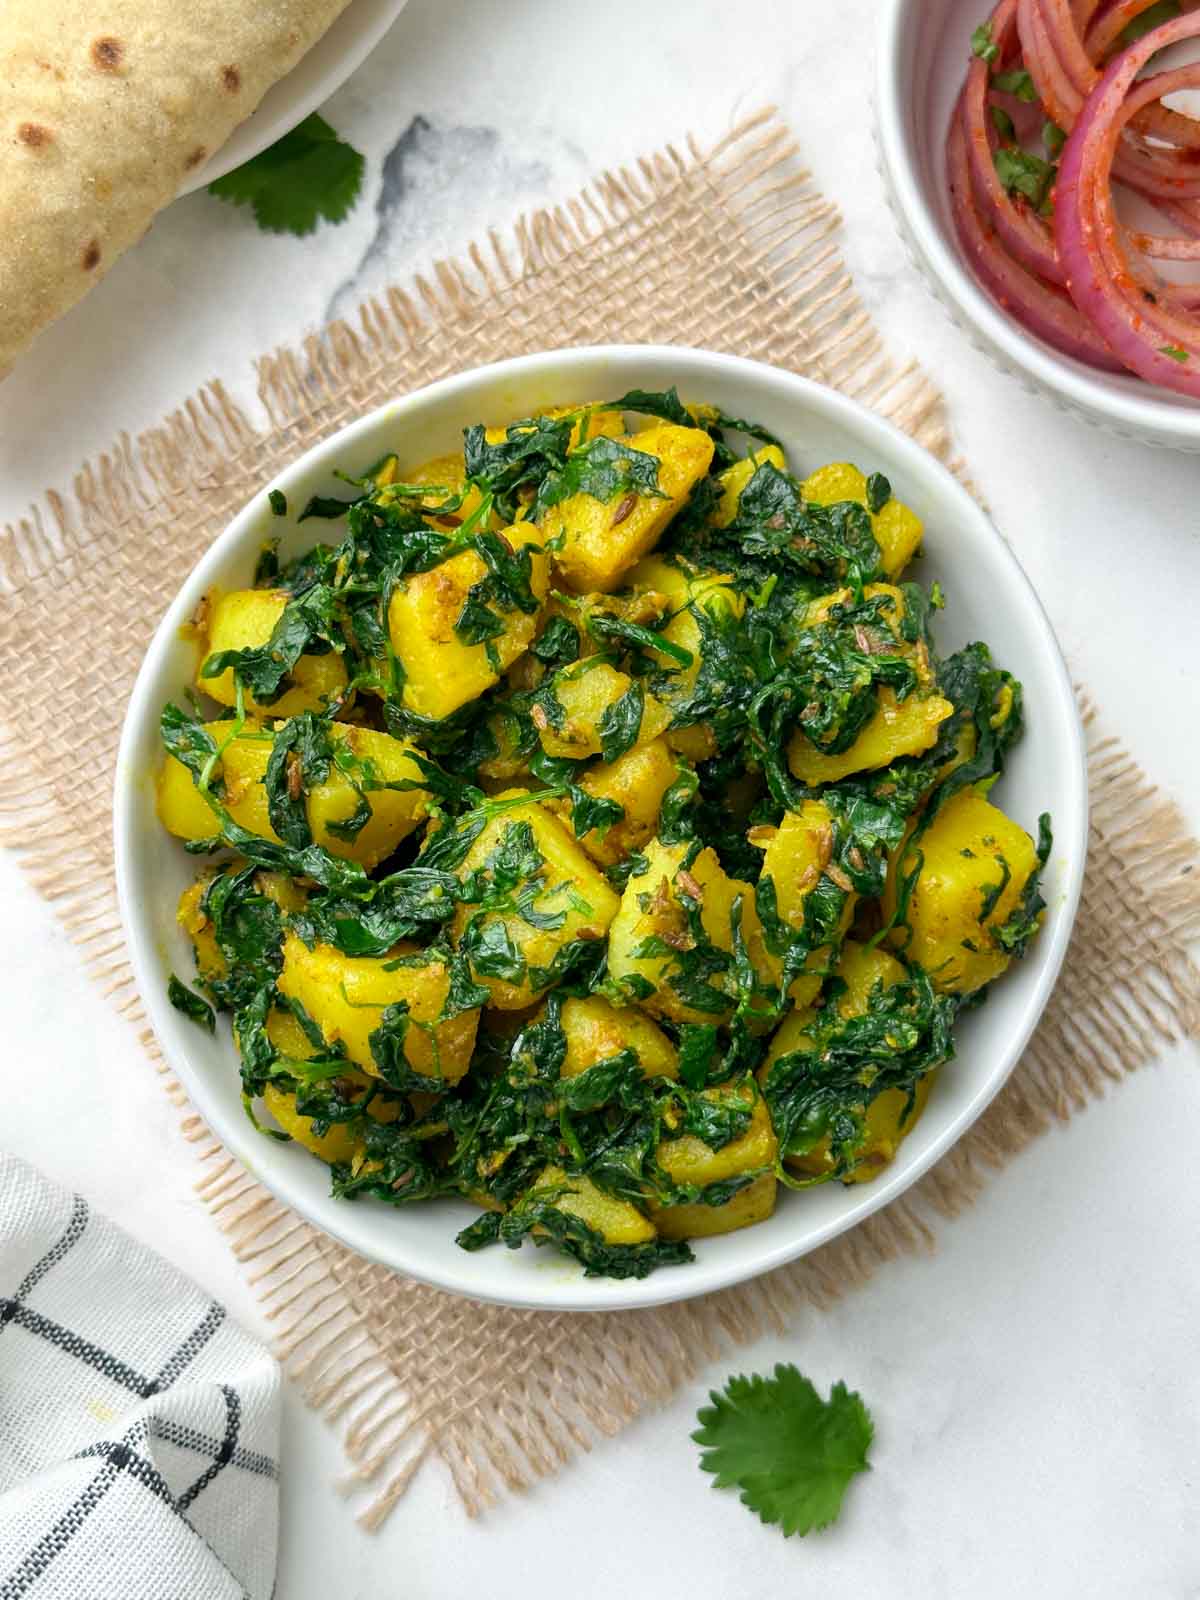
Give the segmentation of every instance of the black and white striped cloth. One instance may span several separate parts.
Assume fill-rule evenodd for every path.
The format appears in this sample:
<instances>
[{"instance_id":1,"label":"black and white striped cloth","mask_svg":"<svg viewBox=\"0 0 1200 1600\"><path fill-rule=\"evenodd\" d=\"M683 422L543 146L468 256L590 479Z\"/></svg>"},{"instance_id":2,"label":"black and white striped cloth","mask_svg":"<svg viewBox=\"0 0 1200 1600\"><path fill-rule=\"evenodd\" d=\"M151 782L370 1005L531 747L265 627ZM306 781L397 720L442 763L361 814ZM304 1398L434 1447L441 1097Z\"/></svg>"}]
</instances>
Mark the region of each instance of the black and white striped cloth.
<instances>
[{"instance_id":1,"label":"black and white striped cloth","mask_svg":"<svg viewBox=\"0 0 1200 1600\"><path fill-rule=\"evenodd\" d=\"M279 1372L265 1349L228 1320L225 1310L175 1269L22 1162L0 1153L0 1600L270 1600L275 1578L278 1502Z\"/></svg>"}]
</instances>

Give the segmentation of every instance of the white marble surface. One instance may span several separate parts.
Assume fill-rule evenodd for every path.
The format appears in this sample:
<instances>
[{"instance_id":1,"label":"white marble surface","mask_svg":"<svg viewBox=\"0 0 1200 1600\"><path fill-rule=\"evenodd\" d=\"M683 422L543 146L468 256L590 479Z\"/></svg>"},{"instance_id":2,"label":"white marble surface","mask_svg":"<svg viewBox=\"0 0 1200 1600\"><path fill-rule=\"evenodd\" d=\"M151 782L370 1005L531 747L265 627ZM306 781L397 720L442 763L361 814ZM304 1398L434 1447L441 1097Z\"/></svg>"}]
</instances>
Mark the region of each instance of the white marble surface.
<instances>
[{"instance_id":1,"label":"white marble surface","mask_svg":"<svg viewBox=\"0 0 1200 1600\"><path fill-rule=\"evenodd\" d=\"M943 1238L936 1258L895 1264L830 1315L811 1315L737 1364L794 1359L823 1386L840 1376L863 1391L878 1421L873 1472L855 1486L844 1521L826 1536L787 1543L706 1484L687 1436L711 1372L671 1404L514 1505L469 1525L436 1468L420 1480L380 1535L365 1536L330 1485L340 1466L336 1436L288 1395L280 1600L485 1592L494 1597L757 1594L813 1587L921 1597L1089 1596L1192 1600L1200 1595L1200 1399L1196 1363L1200 1197L1193 1150L1200 1100L1195 1054L1178 1049L1064 1129L1041 1139ZM328 117L370 156L369 195L350 223L303 242L260 236L246 217L199 194L175 205L90 299L48 334L0 392L0 521L123 428L135 433L213 373L252 404L251 354L295 337L362 289L406 275L519 210L569 193L592 172L692 129L710 136L769 99L782 105L820 182L846 209L845 248L864 295L898 353L917 353L948 392L960 443L996 515L1040 589L1075 669L1105 706L1108 720L1200 828L1195 602L1200 566L1196 460L1144 451L1083 429L993 372L947 323L901 255L875 174L868 111L875 6L763 0L750 13L706 0L650 8L630 0L414 0L382 48L329 105ZM0 856L0 996L7 1003L9 1058L0 1140L92 1199L219 1294L251 1329L268 1330L193 1186L196 1171L173 1112L127 1031L80 973L73 950L9 858Z\"/></svg>"}]
</instances>

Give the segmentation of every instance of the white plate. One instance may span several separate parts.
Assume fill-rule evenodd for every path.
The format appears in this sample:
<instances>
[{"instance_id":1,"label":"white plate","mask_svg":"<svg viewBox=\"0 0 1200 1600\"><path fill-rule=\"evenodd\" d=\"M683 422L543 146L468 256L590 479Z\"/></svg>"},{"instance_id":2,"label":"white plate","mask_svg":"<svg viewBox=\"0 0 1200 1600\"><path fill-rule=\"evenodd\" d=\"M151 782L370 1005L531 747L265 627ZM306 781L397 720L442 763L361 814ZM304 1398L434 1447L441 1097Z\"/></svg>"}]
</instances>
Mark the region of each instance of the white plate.
<instances>
[{"instance_id":1,"label":"white plate","mask_svg":"<svg viewBox=\"0 0 1200 1600\"><path fill-rule=\"evenodd\" d=\"M137 980L165 1055L213 1132L278 1198L357 1251L412 1276L472 1297L525 1306L561 1309L612 1309L654 1304L712 1291L788 1262L841 1233L902 1192L962 1135L1004 1083L1042 1012L1066 949L1080 889L1086 845L1087 797L1082 736L1070 681L1048 620L1021 567L977 504L946 470L905 435L848 399L796 376L739 358L687 349L630 346L571 350L519 358L436 383L366 416L315 448L262 489L210 548L169 609L150 646L132 695L119 752L114 799L117 887ZM927 524L922 580L940 579L949 600L938 634L946 650L983 637L1025 685L1029 727L998 793L1002 804L1031 832L1043 808L1053 813L1056 840L1046 882L1047 923L1027 958L998 983L987 1004L962 1022L957 1060L940 1074L927 1110L889 1169L873 1184L783 1193L774 1217L744 1232L697 1242L695 1264L662 1269L641 1282L591 1279L547 1250L493 1248L469 1255L454 1245L454 1233L478 1213L468 1204L443 1201L407 1209L331 1199L326 1170L303 1150L258 1136L243 1114L235 1052L225 1023L211 1039L166 1001L167 973L192 974L191 950L175 919L175 903L197 865L156 822L153 777L162 756L156 725L164 702L180 696L194 668L194 649L179 633L207 590L247 585L264 536L284 531L287 557L323 536L311 523L297 529L268 512L267 487L282 489L294 509L314 493L345 494L333 468L357 471L394 448L405 466L456 447L465 424L526 415L540 407L618 396L632 388L663 389L675 383L685 397L715 402L732 414L759 419L782 439L798 472L841 458L884 473Z\"/></svg>"},{"instance_id":2,"label":"white plate","mask_svg":"<svg viewBox=\"0 0 1200 1600\"><path fill-rule=\"evenodd\" d=\"M890 203L910 254L952 319L995 364L1070 413L1120 436L1183 451L1200 451L1200 404L1187 397L1150 385L1133 376L1100 372L1063 354L1024 329L997 304L975 276L960 249L953 224L945 168L945 147L952 108L966 76L972 31L991 9L985 0L882 0L876 83L878 149Z\"/></svg>"},{"instance_id":3,"label":"white plate","mask_svg":"<svg viewBox=\"0 0 1200 1600\"><path fill-rule=\"evenodd\" d=\"M354 0L294 68L268 91L256 109L202 168L188 176L179 191L180 196L196 191L249 160L283 136L324 103L343 84L372 51L402 11L408 0Z\"/></svg>"}]
</instances>

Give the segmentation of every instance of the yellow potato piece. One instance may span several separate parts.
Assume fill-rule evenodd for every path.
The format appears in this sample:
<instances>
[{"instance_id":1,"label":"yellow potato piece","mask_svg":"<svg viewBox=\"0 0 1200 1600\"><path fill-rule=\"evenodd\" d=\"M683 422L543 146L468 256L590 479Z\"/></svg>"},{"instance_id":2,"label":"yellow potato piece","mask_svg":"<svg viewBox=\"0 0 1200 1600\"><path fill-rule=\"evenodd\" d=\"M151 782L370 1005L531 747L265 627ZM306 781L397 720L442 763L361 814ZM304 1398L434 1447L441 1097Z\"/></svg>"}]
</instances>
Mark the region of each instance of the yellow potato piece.
<instances>
[{"instance_id":1,"label":"yellow potato piece","mask_svg":"<svg viewBox=\"0 0 1200 1600\"><path fill-rule=\"evenodd\" d=\"M761 465L769 464L781 471L786 470L786 461L783 451L775 445L766 445L736 462L717 476L721 487L721 495L710 520L716 527L723 528L732 523L737 513L741 493Z\"/></svg>"},{"instance_id":2,"label":"yellow potato piece","mask_svg":"<svg viewBox=\"0 0 1200 1600\"><path fill-rule=\"evenodd\" d=\"M587 1175L567 1175L562 1168L550 1166L543 1170L530 1192L531 1198L536 1198L541 1191L564 1185L567 1191L552 1202L555 1209L577 1218L611 1245L633 1246L649 1242L657 1237L655 1227L637 1207L599 1188Z\"/></svg>"},{"instance_id":3,"label":"yellow potato piece","mask_svg":"<svg viewBox=\"0 0 1200 1600\"><path fill-rule=\"evenodd\" d=\"M716 1151L694 1135L688 1134L660 1142L657 1162L676 1184L703 1187L742 1174L773 1166L778 1152L778 1145L765 1102L752 1078L716 1086L702 1091L703 1097L717 1104L740 1102L752 1108L751 1120L745 1132Z\"/></svg>"},{"instance_id":4,"label":"yellow potato piece","mask_svg":"<svg viewBox=\"0 0 1200 1600\"><path fill-rule=\"evenodd\" d=\"M438 1022L449 988L449 972L444 962L433 956L416 966L396 966L397 957L414 954L414 947L400 945L387 957L350 957L331 946L318 943L311 950L293 933L285 937L282 970L277 983L281 994L300 1003L330 1046L341 1043L348 1059L373 1076L381 1075L370 1046L370 1035L380 1026L385 1008L403 1001L408 1004L411 1021L403 1048L410 1069L424 1077L455 1083L465 1073L471 1058L479 1014L475 1009L442 1022Z\"/></svg>"},{"instance_id":5,"label":"yellow potato piece","mask_svg":"<svg viewBox=\"0 0 1200 1600\"><path fill-rule=\"evenodd\" d=\"M883 569L888 577L897 577L917 552L923 536L923 524L912 510L893 496L878 513L870 514L874 535L881 552ZM833 463L818 469L801 484L804 500L822 505L830 505L844 501L853 501L867 508L867 479L859 469L848 463Z\"/></svg>"},{"instance_id":6,"label":"yellow potato piece","mask_svg":"<svg viewBox=\"0 0 1200 1600\"><path fill-rule=\"evenodd\" d=\"M578 405L548 407L531 415L557 419L579 411L585 412L574 425L571 435L571 448L577 448L580 444L598 436L619 437L623 434L624 424L622 412L602 407L591 408L592 402ZM502 443L508 436L508 424L486 427L485 435L489 443Z\"/></svg>"},{"instance_id":7,"label":"yellow potato piece","mask_svg":"<svg viewBox=\"0 0 1200 1600\"><path fill-rule=\"evenodd\" d=\"M228 650L239 650L267 643L291 596L279 590L242 590L214 597L209 609L200 665L211 655ZM329 703L340 699L348 683L346 668L341 655L331 650L323 654L302 654L284 682L283 692L269 704L260 704L248 693L244 696L244 705L247 712L286 719L306 710L323 711ZM232 668L213 678L196 677L197 689L222 705L235 706L238 697Z\"/></svg>"},{"instance_id":8,"label":"yellow potato piece","mask_svg":"<svg viewBox=\"0 0 1200 1600\"><path fill-rule=\"evenodd\" d=\"M216 942L213 926L202 910L201 903L211 879L206 876L191 885L183 892L177 906L177 920L189 936L192 942L198 972L202 978L221 977L227 975L228 965Z\"/></svg>"},{"instance_id":9,"label":"yellow potato piece","mask_svg":"<svg viewBox=\"0 0 1200 1600\"><path fill-rule=\"evenodd\" d=\"M669 600L673 614L661 631L662 637L691 653L691 664L672 673L660 704L662 728L666 728L676 709L693 696L701 664L702 632L691 606L696 605L715 620L744 615L746 598L737 592L729 575L676 563L653 554L638 562L626 579L635 592L664 594ZM693 765L716 754L716 743L708 724L694 724L665 733L669 746ZM646 724L657 704L653 696L647 696Z\"/></svg>"},{"instance_id":10,"label":"yellow potato piece","mask_svg":"<svg viewBox=\"0 0 1200 1600\"><path fill-rule=\"evenodd\" d=\"M695 483L706 474L714 451L713 441L704 431L661 422L636 434L623 436L622 443L658 458L658 484L662 498L639 494L619 495L609 503L580 492L547 511L542 525L547 539L562 539L553 559L561 580L577 593L613 590L636 561L657 543L670 520L683 505Z\"/></svg>"},{"instance_id":11,"label":"yellow potato piece","mask_svg":"<svg viewBox=\"0 0 1200 1600\"><path fill-rule=\"evenodd\" d=\"M263 782L272 747L272 736L255 723L247 722L241 734L227 745L213 776L224 778L224 804L235 821L255 834L278 841L270 822ZM199 791L188 768L168 754L156 778L156 809L160 821L167 831L180 838L194 840L209 838L219 832L220 821ZM206 723L204 728L220 747L225 743L236 724L231 720Z\"/></svg>"},{"instance_id":12,"label":"yellow potato piece","mask_svg":"<svg viewBox=\"0 0 1200 1600\"><path fill-rule=\"evenodd\" d=\"M324 1135L314 1134L312 1119L297 1112L295 1094L269 1082L263 1090L263 1100L268 1110L282 1130L320 1159L330 1165L351 1163L361 1146L361 1141L349 1125L334 1123Z\"/></svg>"},{"instance_id":13,"label":"yellow potato piece","mask_svg":"<svg viewBox=\"0 0 1200 1600\"><path fill-rule=\"evenodd\" d=\"M334 762L325 781L309 790L305 807L314 842L341 858L358 861L369 871L388 856L427 816L428 794L423 788L404 790L376 789L365 794L372 815L353 840L342 838L329 830L329 823L347 820L356 810L359 798L350 780ZM206 724L206 730L224 750L217 770L224 782L224 802L235 822L262 837L279 842L270 820L264 779L272 748L272 734L250 722L236 739L224 744L235 724L225 721ZM206 839L218 831L219 821L197 788L187 767L168 755L157 777L156 797L159 819L169 832L184 839ZM359 761L369 762L375 778L386 783L406 781L419 784L423 779L410 742L350 724L332 723L329 729L331 739Z\"/></svg>"},{"instance_id":14,"label":"yellow potato piece","mask_svg":"<svg viewBox=\"0 0 1200 1600\"><path fill-rule=\"evenodd\" d=\"M566 668L556 675L554 687L555 697L563 708L563 725L558 729L549 721L538 729L542 748L549 756L582 759L602 752L600 725L605 713L632 688L632 679L606 662L587 657L585 661Z\"/></svg>"},{"instance_id":15,"label":"yellow potato piece","mask_svg":"<svg viewBox=\"0 0 1200 1600\"><path fill-rule=\"evenodd\" d=\"M804 926L806 901L831 858L834 841L833 818L827 806L822 801L810 800L802 803L799 811L785 813L777 829L756 830L751 833L750 842L764 845L762 875L774 880L777 908L781 919L797 930ZM848 896L841 928L849 926L857 898L851 891Z\"/></svg>"},{"instance_id":16,"label":"yellow potato piece","mask_svg":"<svg viewBox=\"0 0 1200 1600\"><path fill-rule=\"evenodd\" d=\"M913 1108L906 1119L907 1093L898 1089L885 1090L867 1105L864 1117L865 1141L853 1170L841 1179L845 1182L870 1182L887 1166L925 1108L935 1074L930 1072L916 1084ZM885 950L847 940L835 973L848 985L836 1004L842 1017L864 1014L877 982L889 987L906 979L906 968ZM773 1037L758 1079L764 1084L775 1060L797 1050L812 1049L811 1029L813 1006L799 1006L789 1014ZM828 1135L806 1152L785 1157L786 1165L809 1176L824 1176L835 1169Z\"/></svg>"},{"instance_id":17,"label":"yellow potato piece","mask_svg":"<svg viewBox=\"0 0 1200 1600\"><path fill-rule=\"evenodd\" d=\"M587 770L579 780L580 786L588 795L610 800L623 807L624 819L613 824L601 835L594 829L583 835L580 841L590 857L602 865L611 865L623 860L632 852L641 849L654 835L658 826L662 799L678 774L677 763L664 738L659 737L640 743L611 763L599 763Z\"/></svg>"},{"instance_id":18,"label":"yellow potato piece","mask_svg":"<svg viewBox=\"0 0 1200 1600\"><path fill-rule=\"evenodd\" d=\"M420 504L427 508L443 504L450 496L462 491L465 481L465 463L462 451L431 458L404 472L397 470L388 478L388 482L402 481L409 484L434 486L432 492L421 500ZM459 509L443 518L435 518L437 526L451 528L459 525L477 512L482 501L481 491L473 485L467 492Z\"/></svg>"},{"instance_id":19,"label":"yellow potato piece","mask_svg":"<svg viewBox=\"0 0 1200 1600\"><path fill-rule=\"evenodd\" d=\"M327 1164L343 1164L358 1167L366 1146L361 1134L345 1123L334 1123L323 1136L315 1133L313 1119L298 1113L295 1093L269 1082L263 1090L263 1102L282 1130ZM367 1114L374 1122L393 1123L401 1112L399 1102L375 1098L367 1105ZM268 1019L267 1032L280 1049L280 1037L290 1037L289 1023L298 1030L300 1026L286 1012L274 1011ZM345 1077L361 1081L364 1090L369 1087L370 1079L348 1070ZM305 1059L294 1054L292 1059Z\"/></svg>"},{"instance_id":20,"label":"yellow potato piece","mask_svg":"<svg viewBox=\"0 0 1200 1600\"><path fill-rule=\"evenodd\" d=\"M331 823L347 821L355 812L359 798L347 776L333 763L326 781L308 791L306 810L314 841L334 855L359 862L369 871L391 854L425 819L428 813L428 793L424 788L367 790L365 797L372 815L352 840L342 838L328 829ZM369 763L374 778L385 783L423 783L423 774L412 753L416 747L410 741L398 739L384 733L352 725L331 724L330 737L360 763Z\"/></svg>"},{"instance_id":21,"label":"yellow potato piece","mask_svg":"<svg viewBox=\"0 0 1200 1600\"><path fill-rule=\"evenodd\" d=\"M539 612L527 614L519 610L503 613L504 633L486 643L470 644L461 639L455 629L473 587L489 576L486 564L474 549L466 549L428 571L410 574L395 587L388 608L388 627L392 647L404 671L403 704L420 715L441 720L498 682L502 672L527 649L538 631ZM540 601L546 597L549 579L549 561L541 549L541 534L534 526L522 522L504 531L503 536L513 548L531 547L531 592Z\"/></svg>"},{"instance_id":22,"label":"yellow potato piece","mask_svg":"<svg viewBox=\"0 0 1200 1600\"><path fill-rule=\"evenodd\" d=\"M765 1220L774 1212L778 1183L774 1172L765 1172L722 1204L710 1207L701 1203L665 1207L649 1206L649 1216L663 1239L676 1240L716 1236L748 1227Z\"/></svg>"},{"instance_id":23,"label":"yellow potato piece","mask_svg":"<svg viewBox=\"0 0 1200 1600\"><path fill-rule=\"evenodd\" d=\"M484 867L489 856L501 845L510 826L524 822L531 827L534 843L544 860L540 889L532 905L538 914L566 913L558 928L536 928L516 913L482 912L485 922L504 921L514 945L529 967L549 967L560 948L579 938L602 939L618 909L619 898L579 845L565 824L537 802L501 812L489 820L458 869L461 879ZM491 991L491 1004L503 1010L516 1010L531 1005L543 990L533 987L527 977L518 983L478 973L476 979ZM458 905L452 926L455 941L460 941L469 924L481 914L470 904ZM499 798L511 798L521 791L510 791Z\"/></svg>"},{"instance_id":24,"label":"yellow potato piece","mask_svg":"<svg viewBox=\"0 0 1200 1600\"><path fill-rule=\"evenodd\" d=\"M560 1075L567 1078L577 1076L599 1062L630 1049L635 1051L645 1075L676 1078L678 1074L678 1056L674 1046L663 1031L649 1018L635 1008L616 1008L600 997L594 995L586 997L568 997L562 1005L561 1023L566 1039L566 1054Z\"/></svg>"},{"instance_id":25,"label":"yellow potato piece","mask_svg":"<svg viewBox=\"0 0 1200 1600\"><path fill-rule=\"evenodd\" d=\"M827 807L821 801L805 801L798 812L786 812L777 828L751 830L749 841L764 848L762 876L771 878L775 885L777 909L782 920L798 931L804 926L806 899L821 877L831 857L833 845L833 819ZM823 945L813 950L806 963L812 973L796 978L789 990L789 997L796 1006L806 1005L817 999L823 976L834 956L831 945ZM853 919L858 897L852 890L847 894L836 932L843 935Z\"/></svg>"},{"instance_id":26,"label":"yellow potato piece","mask_svg":"<svg viewBox=\"0 0 1200 1600\"><path fill-rule=\"evenodd\" d=\"M975 790L968 788L948 799L916 843L925 859L908 907L910 938L902 927L892 937L903 946L906 959L923 966L938 991L968 994L1001 975L1012 959L994 937L994 930L1005 923L1018 905L1027 882L1037 866L1036 846L1022 828ZM895 906L895 867L883 900L885 915L890 915ZM984 918L984 906L1004 877L1007 865L1008 880ZM902 847L899 853L904 871L915 863Z\"/></svg>"},{"instance_id":27,"label":"yellow potato piece","mask_svg":"<svg viewBox=\"0 0 1200 1600\"><path fill-rule=\"evenodd\" d=\"M767 953L755 906L753 886L725 875L712 848L702 850L687 870L682 867L689 848L684 844L666 846L654 838L646 847L647 866L629 878L609 934L609 973L615 979L643 980L653 986L653 993L638 1002L644 1009L678 1022L716 1022L727 1016L733 1002L719 1011L705 1011L687 1004L670 985L671 976L681 971L678 951L689 947L688 913L679 898L681 890L695 898L694 889L700 890L700 922L709 941L718 949L732 952L731 911L735 898L742 898L742 934L750 960L765 981L778 971L778 962ZM638 954L645 941L656 938L665 942L666 954ZM707 981L717 992L726 992L725 974L716 974Z\"/></svg>"},{"instance_id":28,"label":"yellow potato piece","mask_svg":"<svg viewBox=\"0 0 1200 1600\"><path fill-rule=\"evenodd\" d=\"M270 1041L281 1054L291 1060L312 1060L319 1054L302 1025L292 1013L279 1007L272 1007L264 1027ZM364 1076L364 1083L368 1081Z\"/></svg>"},{"instance_id":29,"label":"yellow potato piece","mask_svg":"<svg viewBox=\"0 0 1200 1600\"><path fill-rule=\"evenodd\" d=\"M936 694L926 695L914 692L901 702L890 687L883 685L878 689L877 710L848 749L833 756L820 751L797 729L788 745L788 763L793 775L810 788L832 783L854 772L883 768L901 756L921 754L936 744L939 725L955 711L952 703Z\"/></svg>"},{"instance_id":30,"label":"yellow potato piece","mask_svg":"<svg viewBox=\"0 0 1200 1600\"><path fill-rule=\"evenodd\" d=\"M283 872L260 870L255 877L255 884L260 892L275 903L285 914L293 914L303 909L307 902L307 891L295 880Z\"/></svg>"}]
</instances>

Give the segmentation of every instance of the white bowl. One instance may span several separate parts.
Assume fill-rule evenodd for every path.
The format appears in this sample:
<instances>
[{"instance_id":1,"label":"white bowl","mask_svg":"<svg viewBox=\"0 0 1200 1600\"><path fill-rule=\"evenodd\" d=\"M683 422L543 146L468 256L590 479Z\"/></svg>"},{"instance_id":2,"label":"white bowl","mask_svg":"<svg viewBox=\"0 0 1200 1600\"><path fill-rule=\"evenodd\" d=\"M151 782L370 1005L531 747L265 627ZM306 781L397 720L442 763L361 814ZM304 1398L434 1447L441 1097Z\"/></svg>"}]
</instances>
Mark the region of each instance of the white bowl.
<instances>
[{"instance_id":1,"label":"white bowl","mask_svg":"<svg viewBox=\"0 0 1200 1600\"><path fill-rule=\"evenodd\" d=\"M912 256L954 321L997 366L1075 415L1120 436L1182 451L1200 451L1200 406L1192 399L1147 384L1135 377L1100 372L1062 354L1026 330L996 304L974 274L960 248L953 225L945 167L945 148L952 108L963 83L970 58L970 35L990 8L978 0L882 0L876 79L877 139L883 175L896 221Z\"/></svg>"},{"instance_id":2,"label":"white bowl","mask_svg":"<svg viewBox=\"0 0 1200 1600\"><path fill-rule=\"evenodd\" d=\"M1064 956L1079 894L1086 848L1087 794L1082 735L1069 678L1048 620L1017 561L974 500L942 466L905 435L855 403L805 379L739 358L688 349L628 346L560 351L510 360L432 384L365 417L311 450L262 489L212 546L187 581L157 630L132 693L119 753L115 789L115 846L120 905L138 983L165 1055L215 1134L280 1199L352 1249L409 1275L478 1299L554 1309L609 1309L649 1305L708 1292L778 1267L843 1232L902 1192L959 1138L1001 1088L1043 1010ZM478 1213L467 1204L442 1201L407 1209L331 1199L326 1170L300 1147L271 1141L255 1133L242 1110L235 1052L225 1023L211 1039L167 1003L167 975L193 973L189 944L174 920L176 902L197 865L156 821L152 778L161 758L157 727L163 702L180 696L194 667L194 650L179 634L207 590L249 584L263 537L284 528L286 557L322 537L313 523L297 529L268 513L267 487L282 489L293 508L313 494L345 493L332 468L360 470L392 448L409 464L455 447L466 423L527 415L536 408L673 385L685 396L716 402L731 414L759 419L782 439L797 470L847 458L884 473L927 524L927 552L920 576L940 579L949 601L938 632L946 650L983 637L1025 684L1029 727L1001 787L1001 802L1030 831L1043 808L1052 811L1056 838L1048 873L1046 926L1027 957L997 985L986 1006L962 1020L957 1061L940 1074L927 1111L884 1176L870 1185L784 1192L773 1218L742 1233L697 1242L695 1264L662 1269L643 1281L591 1279L547 1250L491 1248L469 1255L454 1245L454 1233Z\"/></svg>"},{"instance_id":3,"label":"white bowl","mask_svg":"<svg viewBox=\"0 0 1200 1600\"><path fill-rule=\"evenodd\" d=\"M188 176L178 191L180 196L193 193L253 158L299 124L304 118L324 104L364 61L403 10L407 0L353 0L317 42L301 59L293 69L269 90L253 113L247 118L204 166Z\"/></svg>"}]
</instances>

